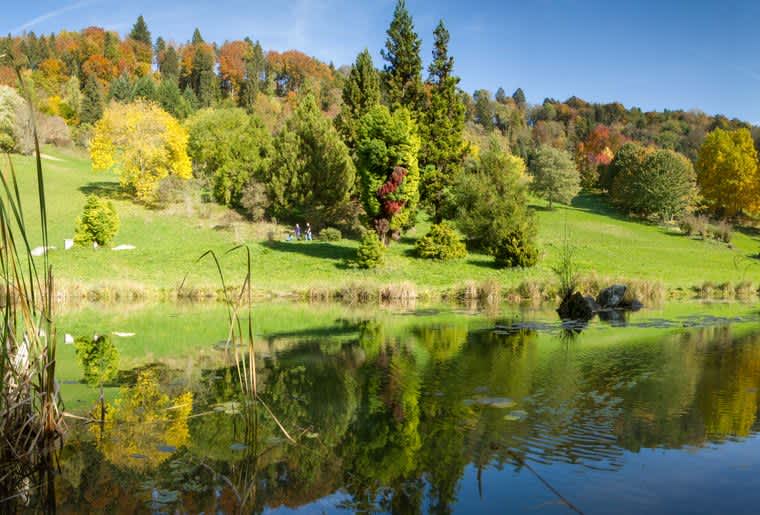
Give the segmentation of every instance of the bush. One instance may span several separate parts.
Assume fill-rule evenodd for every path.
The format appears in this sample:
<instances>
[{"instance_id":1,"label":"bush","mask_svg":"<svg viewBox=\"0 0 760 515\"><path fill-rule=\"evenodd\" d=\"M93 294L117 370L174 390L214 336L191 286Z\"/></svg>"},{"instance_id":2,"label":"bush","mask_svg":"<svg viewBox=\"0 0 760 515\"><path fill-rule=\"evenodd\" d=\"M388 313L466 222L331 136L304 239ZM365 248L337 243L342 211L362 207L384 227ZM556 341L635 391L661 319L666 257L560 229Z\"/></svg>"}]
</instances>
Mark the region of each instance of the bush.
<instances>
[{"instance_id":1,"label":"bush","mask_svg":"<svg viewBox=\"0 0 760 515\"><path fill-rule=\"evenodd\" d=\"M244 211L252 221L259 222L264 220L266 212L270 205L270 202L266 187L263 183L252 180L243 188L240 204Z\"/></svg>"},{"instance_id":2,"label":"bush","mask_svg":"<svg viewBox=\"0 0 760 515\"><path fill-rule=\"evenodd\" d=\"M353 264L360 268L370 269L375 268L384 262L385 247L379 238L376 232L372 231L368 231L361 240L361 244L357 251L356 258Z\"/></svg>"},{"instance_id":3,"label":"bush","mask_svg":"<svg viewBox=\"0 0 760 515\"><path fill-rule=\"evenodd\" d=\"M341 231L335 228L328 227L321 230L319 234L319 240L332 242L335 241L339 241L342 239L342 235Z\"/></svg>"},{"instance_id":4,"label":"bush","mask_svg":"<svg viewBox=\"0 0 760 515\"><path fill-rule=\"evenodd\" d=\"M679 228L686 236L695 236L705 238L707 237L708 233L709 220L705 216L697 215L685 215L679 222Z\"/></svg>"},{"instance_id":5,"label":"bush","mask_svg":"<svg viewBox=\"0 0 760 515\"><path fill-rule=\"evenodd\" d=\"M94 242L100 246L107 245L111 242L118 231L120 223L119 218L113 206L112 202L101 199L93 194L87 197L83 212L78 218L76 223L74 240L77 245L85 246L90 245Z\"/></svg>"},{"instance_id":6,"label":"bush","mask_svg":"<svg viewBox=\"0 0 760 515\"><path fill-rule=\"evenodd\" d=\"M178 203L183 202L191 191L191 182L176 176L168 176L160 181L156 191L156 203L161 206L165 206Z\"/></svg>"},{"instance_id":7,"label":"bush","mask_svg":"<svg viewBox=\"0 0 760 515\"><path fill-rule=\"evenodd\" d=\"M537 263L539 255L537 247L535 246L534 239L527 231L518 230L505 235L495 242L492 248L492 254L494 255L497 266L508 267L520 267L525 268L533 266Z\"/></svg>"},{"instance_id":8,"label":"bush","mask_svg":"<svg viewBox=\"0 0 760 515\"><path fill-rule=\"evenodd\" d=\"M448 222L443 222L439 224L433 225L428 233L416 243L416 251L418 256L422 258L444 260L457 259L465 257L467 253L466 247L453 227Z\"/></svg>"},{"instance_id":9,"label":"bush","mask_svg":"<svg viewBox=\"0 0 760 515\"><path fill-rule=\"evenodd\" d=\"M732 238L732 234L733 228L731 224L725 221L721 221L711 226L708 228L712 238L725 243L730 243Z\"/></svg>"}]
</instances>

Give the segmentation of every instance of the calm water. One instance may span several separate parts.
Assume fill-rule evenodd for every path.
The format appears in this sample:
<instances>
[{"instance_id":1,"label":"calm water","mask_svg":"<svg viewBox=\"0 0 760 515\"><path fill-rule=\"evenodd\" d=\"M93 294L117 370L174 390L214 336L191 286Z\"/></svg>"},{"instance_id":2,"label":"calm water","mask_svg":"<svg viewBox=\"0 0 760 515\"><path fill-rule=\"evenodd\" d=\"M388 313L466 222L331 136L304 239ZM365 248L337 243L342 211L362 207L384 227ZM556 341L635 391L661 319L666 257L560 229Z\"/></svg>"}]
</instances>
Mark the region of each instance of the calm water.
<instances>
[{"instance_id":1,"label":"calm water","mask_svg":"<svg viewBox=\"0 0 760 515\"><path fill-rule=\"evenodd\" d=\"M234 353L223 345L226 315L217 307L154 306L106 309L92 306L61 315L59 326L61 342L60 374L67 412L100 420L99 385L105 384L106 415L102 424L69 419L69 432L55 483L55 503L59 512L318 513L376 512L417 513L756 513L760 512L760 397L760 317L748 306L673 306L662 312L643 312L613 323L597 321L580 333L561 330L550 312L461 312L426 310L353 310L337 306L318 307L272 305L256 307L258 381L261 397L296 443L289 443L267 409L242 395Z\"/></svg>"}]
</instances>

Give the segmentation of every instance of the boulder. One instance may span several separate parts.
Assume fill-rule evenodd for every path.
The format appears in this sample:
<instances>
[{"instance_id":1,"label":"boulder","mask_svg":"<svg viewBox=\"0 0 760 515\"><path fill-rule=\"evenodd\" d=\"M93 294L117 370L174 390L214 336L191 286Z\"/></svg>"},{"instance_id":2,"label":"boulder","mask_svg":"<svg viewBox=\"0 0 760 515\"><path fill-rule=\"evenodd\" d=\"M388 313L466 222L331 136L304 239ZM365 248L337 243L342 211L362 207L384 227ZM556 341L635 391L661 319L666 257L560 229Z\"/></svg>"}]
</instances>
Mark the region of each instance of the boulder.
<instances>
[{"instance_id":1,"label":"boulder","mask_svg":"<svg viewBox=\"0 0 760 515\"><path fill-rule=\"evenodd\" d=\"M601 291L597 297L596 301L602 310L613 310L618 309L633 310L637 310L643 307L642 303L635 299L629 288L624 285L613 285Z\"/></svg>"},{"instance_id":2,"label":"boulder","mask_svg":"<svg viewBox=\"0 0 760 515\"><path fill-rule=\"evenodd\" d=\"M597 304L592 297L584 297L580 292L572 292L565 296L557 311L560 317L564 320L579 320L588 321L593 317L598 308Z\"/></svg>"}]
</instances>

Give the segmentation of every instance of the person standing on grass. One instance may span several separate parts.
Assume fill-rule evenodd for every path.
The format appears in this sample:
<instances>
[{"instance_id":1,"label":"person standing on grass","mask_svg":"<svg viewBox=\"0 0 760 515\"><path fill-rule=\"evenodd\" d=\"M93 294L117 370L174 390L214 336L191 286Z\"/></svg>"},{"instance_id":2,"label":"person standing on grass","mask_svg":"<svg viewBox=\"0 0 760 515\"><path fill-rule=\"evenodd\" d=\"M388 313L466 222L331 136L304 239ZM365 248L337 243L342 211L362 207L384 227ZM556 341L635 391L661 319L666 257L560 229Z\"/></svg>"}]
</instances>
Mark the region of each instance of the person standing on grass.
<instances>
[{"instance_id":1,"label":"person standing on grass","mask_svg":"<svg viewBox=\"0 0 760 515\"><path fill-rule=\"evenodd\" d=\"M299 240L301 239L301 228L299 224L297 223L294 230L296 239Z\"/></svg>"},{"instance_id":2,"label":"person standing on grass","mask_svg":"<svg viewBox=\"0 0 760 515\"><path fill-rule=\"evenodd\" d=\"M306 240L311 241L312 241L312 231L311 226L309 222L307 222L306 227Z\"/></svg>"}]
</instances>

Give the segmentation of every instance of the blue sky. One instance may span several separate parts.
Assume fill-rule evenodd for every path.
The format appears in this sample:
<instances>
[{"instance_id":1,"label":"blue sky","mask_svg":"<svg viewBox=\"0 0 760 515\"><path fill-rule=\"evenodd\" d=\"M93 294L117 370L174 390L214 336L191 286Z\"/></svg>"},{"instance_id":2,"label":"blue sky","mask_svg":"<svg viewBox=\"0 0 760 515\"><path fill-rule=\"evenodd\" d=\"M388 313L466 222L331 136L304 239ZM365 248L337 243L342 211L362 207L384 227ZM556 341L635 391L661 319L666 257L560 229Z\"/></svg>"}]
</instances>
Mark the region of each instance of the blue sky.
<instances>
[{"instance_id":1,"label":"blue sky","mask_svg":"<svg viewBox=\"0 0 760 515\"><path fill-rule=\"evenodd\" d=\"M630 0L626 1L576 0L528 0L516 1L406 0L424 44L423 57L429 62L433 27L443 17L452 35L451 49L464 90L484 88L494 91L502 85L509 93L522 86L530 102L540 102L546 97L564 99L574 94L590 101L619 101L646 109L695 109L736 117L760 124L760 4L757 0ZM143 13L154 36L162 35L166 40L187 41L197 25L206 40L222 41L248 36L260 40L265 48L281 50L295 48L337 65L351 63L358 52L367 46L380 64L379 54L396 0L325 0L267 1L253 0L0 0L6 7L0 23L0 33L30 31L49 33L64 28L75 30L96 24L125 34L139 14Z\"/></svg>"}]
</instances>

